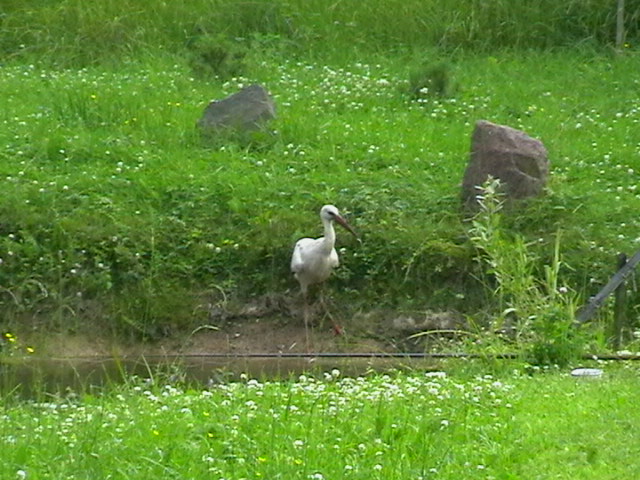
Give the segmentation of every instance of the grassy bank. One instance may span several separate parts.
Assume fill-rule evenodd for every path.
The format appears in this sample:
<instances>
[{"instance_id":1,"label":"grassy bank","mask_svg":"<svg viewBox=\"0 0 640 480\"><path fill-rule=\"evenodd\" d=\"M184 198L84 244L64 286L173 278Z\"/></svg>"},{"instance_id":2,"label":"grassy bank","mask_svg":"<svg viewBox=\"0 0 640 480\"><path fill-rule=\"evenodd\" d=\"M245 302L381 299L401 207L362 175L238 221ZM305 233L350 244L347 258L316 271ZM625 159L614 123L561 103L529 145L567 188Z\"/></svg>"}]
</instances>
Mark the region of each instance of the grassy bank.
<instances>
[{"instance_id":1,"label":"grassy bank","mask_svg":"<svg viewBox=\"0 0 640 480\"><path fill-rule=\"evenodd\" d=\"M3 131L2 280L6 318L20 319L22 314L39 314L68 326L88 315L105 315L118 324L153 330L155 324L190 322L195 307L213 291L242 296L292 287L287 264L294 239L316 232L318 206L330 201L342 207L364 238L362 246L342 236L343 267L335 283L356 306L375 297L381 306L408 303L420 307L472 309L482 304L484 291L474 277L480 271L459 206L459 185L468 156L470 134L477 119L486 119L520 128L541 139L551 152L552 176L546 196L505 219L503 227L528 238L532 255L542 263L551 259L555 235L560 229L568 284L579 292L590 292L609 277L617 251L632 252L636 246L638 224L633 214L640 199L636 190L639 148L634 133L638 123L636 57L589 57L565 53L454 59L456 78L463 87L456 96L412 103L402 92L412 63L392 61L343 67L294 62L253 64L250 77L214 84L193 77L186 65L124 65L117 71L100 67L59 72L26 65L2 70ZM267 85L279 104L278 135L249 150L233 144L214 149L206 147L196 135L194 124L209 99L222 97L253 81Z\"/></svg>"},{"instance_id":2,"label":"grassy bank","mask_svg":"<svg viewBox=\"0 0 640 480\"><path fill-rule=\"evenodd\" d=\"M354 11L339 3L324 17L303 16L302 4L258 3L203 12L210 2L194 2L187 12L169 3L152 11L131 1L126 16L114 13L121 3L89 7L75 2L19 3L6 7L0 45L9 59L0 72L0 176L3 192L0 202L0 300L7 329L56 328L74 330L101 325L105 331L148 338L208 322L208 306L224 299L241 302L261 294L295 288L287 267L294 240L318 231L317 209L328 201L339 206L362 235L363 243L339 236L343 265L333 282L346 315L372 308L459 310L481 323L510 306L495 299L496 282L481 261L459 206L459 190L474 122L485 119L522 129L543 141L551 154L552 176L545 196L503 216L504 252L508 256L514 238L522 236L535 278L544 282L544 267L553 261L557 234L561 233L559 281L584 300L611 276L618 251L633 253L638 244L637 179L639 168L637 55L631 47L623 56L611 56L605 48L610 12L581 1L584 31L573 38L565 28L539 37L526 28L542 28L533 9L524 16L520 2L494 3L499 15L480 14L475 2L440 11L441 29L474 24L474 33L465 30L466 44L442 45L430 39L413 42L420 29L407 23L373 23L374 3ZM212 147L202 142L193 126L207 103L254 81L265 85L277 100L279 118L272 125L277 132L248 147L232 143ZM458 87L451 96L412 100L407 92L411 75L433 60L446 62ZM225 22L224 36L188 43L195 19ZM436 5L403 3L403 9L425 8L419 15L398 15L396 22L421 22ZM491 29L489 22L506 16L520 21L518 29ZM471 41L485 31L509 36L485 45ZM524 37L552 42L555 51L516 50L551 45L526 43ZM275 20L250 22L245 16L268 12ZM636 316L637 293L631 295L628 314ZM576 2L564 6L575 21ZM582 48L560 49L574 39ZM298 21L287 35L288 16ZM411 45L429 47L417 55ZM563 18L557 6L551 20ZM584 25L599 25L597 35ZM115 37L108 43L100 32Z\"/></svg>"},{"instance_id":3,"label":"grassy bank","mask_svg":"<svg viewBox=\"0 0 640 480\"><path fill-rule=\"evenodd\" d=\"M317 379L305 376L287 382L259 381L252 379L195 390L162 383L132 382L109 393L35 403L15 403L6 400L0 407L4 419L0 428L0 473L3 478L202 478L272 478L479 479L502 478L572 479L633 478L640 473L634 459L639 452L635 432L639 419L635 401L638 384L637 370L606 368L603 380L579 380L556 372L531 376L516 372L503 376L416 374L375 375L357 378L342 378L337 370Z\"/></svg>"}]
</instances>

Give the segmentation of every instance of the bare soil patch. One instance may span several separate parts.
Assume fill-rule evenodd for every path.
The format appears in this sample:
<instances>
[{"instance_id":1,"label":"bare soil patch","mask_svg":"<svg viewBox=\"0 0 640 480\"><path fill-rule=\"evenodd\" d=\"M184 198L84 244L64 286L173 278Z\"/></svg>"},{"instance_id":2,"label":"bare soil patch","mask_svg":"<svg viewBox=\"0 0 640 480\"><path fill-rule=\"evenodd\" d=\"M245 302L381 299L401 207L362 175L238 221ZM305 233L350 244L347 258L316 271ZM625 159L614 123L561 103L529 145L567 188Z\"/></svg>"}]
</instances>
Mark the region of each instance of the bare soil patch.
<instances>
[{"instance_id":1,"label":"bare soil patch","mask_svg":"<svg viewBox=\"0 0 640 480\"><path fill-rule=\"evenodd\" d=\"M189 332L179 332L158 340L143 342L126 342L121 339L87 334L52 333L41 333L23 336L22 340L33 346L39 355L55 358L66 357L163 356L222 354L235 354L335 352L370 353L408 351L424 351L426 336L413 338L414 333L432 330L435 336L446 329L459 328L459 316L450 312L400 312L376 310L357 313L348 318L333 318L342 328L342 335L337 333L329 316L336 311L334 305L329 305L328 309L315 305L312 311L313 320L308 332L309 343L299 303L287 297L268 295L235 308L220 305L210 306L209 322Z\"/></svg>"}]
</instances>

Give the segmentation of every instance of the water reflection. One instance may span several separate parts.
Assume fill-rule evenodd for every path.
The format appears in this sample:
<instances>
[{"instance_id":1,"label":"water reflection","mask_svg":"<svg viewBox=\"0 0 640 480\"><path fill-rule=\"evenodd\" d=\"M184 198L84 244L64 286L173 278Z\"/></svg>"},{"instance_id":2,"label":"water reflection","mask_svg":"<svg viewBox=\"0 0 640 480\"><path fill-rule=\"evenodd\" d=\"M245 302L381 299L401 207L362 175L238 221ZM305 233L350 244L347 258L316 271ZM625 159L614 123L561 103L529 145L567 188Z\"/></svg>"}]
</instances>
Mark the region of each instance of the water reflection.
<instances>
[{"instance_id":1,"label":"water reflection","mask_svg":"<svg viewBox=\"0 0 640 480\"><path fill-rule=\"evenodd\" d=\"M107 386L120 384L134 376L158 382L185 382L189 384L206 386L210 384L239 379L241 374L260 379L288 379L304 373L318 374L338 369L342 375L356 376L368 373L402 369L411 370L431 370L435 368L437 359L418 356L375 356L365 355L348 357L325 355L312 356L298 355L257 354L247 356L215 355L113 357L30 358L5 360L0 365L0 385L3 395L11 392L27 397L43 394L58 394L71 392L82 393L101 389Z\"/></svg>"}]
</instances>

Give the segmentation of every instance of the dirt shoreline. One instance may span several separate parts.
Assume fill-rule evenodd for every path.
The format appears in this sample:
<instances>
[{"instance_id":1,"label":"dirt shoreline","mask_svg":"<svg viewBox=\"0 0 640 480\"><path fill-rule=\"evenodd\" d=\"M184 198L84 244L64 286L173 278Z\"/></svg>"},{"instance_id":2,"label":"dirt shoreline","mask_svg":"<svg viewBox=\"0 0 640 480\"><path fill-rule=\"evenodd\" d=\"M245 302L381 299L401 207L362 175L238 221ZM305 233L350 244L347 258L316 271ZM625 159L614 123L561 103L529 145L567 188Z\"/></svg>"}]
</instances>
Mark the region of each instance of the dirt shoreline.
<instances>
[{"instance_id":1,"label":"dirt shoreline","mask_svg":"<svg viewBox=\"0 0 640 480\"><path fill-rule=\"evenodd\" d=\"M343 335L336 335L330 323L312 327L309 332L310 343L307 348L305 328L290 319L259 319L236 321L222 327L202 326L192 332L176 334L154 341L129 342L121 339L90 335L86 333L38 333L20 336L21 344L32 347L34 356L46 356L51 358L132 357L191 356L213 354L303 353L314 352L386 352L397 351L392 342L363 337L361 332L356 336L346 326Z\"/></svg>"}]
</instances>

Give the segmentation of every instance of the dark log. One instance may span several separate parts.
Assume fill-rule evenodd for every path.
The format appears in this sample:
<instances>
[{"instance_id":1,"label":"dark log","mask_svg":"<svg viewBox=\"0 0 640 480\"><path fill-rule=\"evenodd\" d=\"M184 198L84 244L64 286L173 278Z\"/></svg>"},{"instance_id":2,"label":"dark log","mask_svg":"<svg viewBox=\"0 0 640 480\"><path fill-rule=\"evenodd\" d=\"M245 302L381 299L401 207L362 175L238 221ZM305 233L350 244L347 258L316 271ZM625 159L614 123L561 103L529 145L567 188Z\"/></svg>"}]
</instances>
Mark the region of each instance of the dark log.
<instances>
[{"instance_id":1,"label":"dark log","mask_svg":"<svg viewBox=\"0 0 640 480\"><path fill-rule=\"evenodd\" d=\"M618 287L633 270L636 265L640 262L640 251L638 251L609 281L601 290L598 294L591 298L587 304L580 309L576 316L576 323L583 323L592 318L596 311L607 297Z\"/></svg>"},{"instance_id":2,"label":"dark log","mask_svg":"<svg viewBox=\"0 0 640 480\"><path fill-rule=\"evenodd\" d=\"M614 296L615 300L612 338L612 343L615 350L619 350L623 340L623 332L627 324L626 319L626 291L625 282L623 281L615 290ZM622 252L618 257L618 268L621 269L627 262L627 256Z\"/></svg>"}]
</instances>

